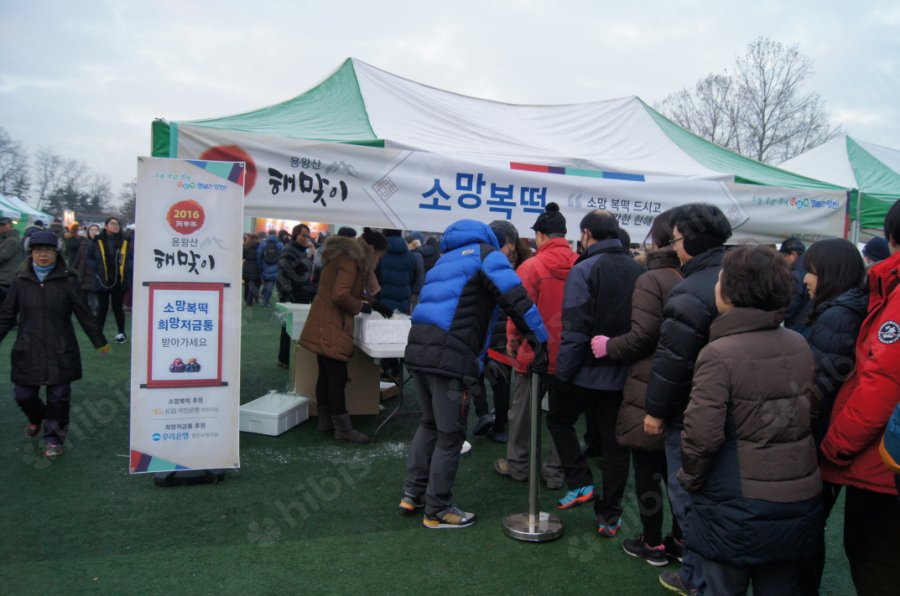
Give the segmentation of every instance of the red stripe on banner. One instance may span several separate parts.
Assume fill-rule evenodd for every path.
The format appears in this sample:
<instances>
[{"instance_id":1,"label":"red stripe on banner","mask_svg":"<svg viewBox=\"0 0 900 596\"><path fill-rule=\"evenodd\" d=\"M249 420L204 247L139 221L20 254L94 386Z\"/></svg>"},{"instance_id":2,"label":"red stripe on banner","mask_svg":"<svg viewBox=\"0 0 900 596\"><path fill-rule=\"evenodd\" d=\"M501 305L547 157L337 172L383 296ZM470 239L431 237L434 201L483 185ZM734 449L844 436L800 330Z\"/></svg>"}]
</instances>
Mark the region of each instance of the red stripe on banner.
<instances>
[{"instance_id":1,"label":"red stripe on banner","mask_svg":"<svg viewBox=\"0 0 900 596\"><path fill-rule=\"evenodd\" d=\"M531 164L527 164L514 162L510 162L510 168L516 170L531 171L535 172L550 173L550 167L546 166Z\"/></svg>"}]
</instances>

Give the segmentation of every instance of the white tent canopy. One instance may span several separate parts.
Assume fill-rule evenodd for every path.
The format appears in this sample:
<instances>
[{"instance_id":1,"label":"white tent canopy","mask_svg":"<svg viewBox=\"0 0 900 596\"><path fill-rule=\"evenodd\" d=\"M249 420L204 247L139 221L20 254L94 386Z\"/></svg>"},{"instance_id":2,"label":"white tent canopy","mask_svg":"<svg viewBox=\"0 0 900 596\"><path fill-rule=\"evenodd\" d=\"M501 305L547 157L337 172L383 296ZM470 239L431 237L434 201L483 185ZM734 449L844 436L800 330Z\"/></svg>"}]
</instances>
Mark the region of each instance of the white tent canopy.
<instances>
[{"instance_id":1,"label":"white tent canopy","mask_svg":"<svg viewBox=\"0 0 900 596\"><path fill-rule=\"evenodd\" d=\"M688 201L709 201L720 205L729 215L739 237L773 241L792 235L812 238L843 233L846 197L844 189L767 166L730 152L681 129L635 97L553 106L517 105L474 98L430 87L386 72L350 58L333 75L308 92L280 104L229 117L177 123L155 121L153 128L154 156L248 161L248 187L245 208L255 214L377 226L437 230L464 216L488 220L504 216L524 232L547 202L556 201L574 222L594 207L613 212L636 239L642 239L656 212ZM316 174L341 187L317 189L315 196L302 196Z\"/></svg>"}]
</instances>

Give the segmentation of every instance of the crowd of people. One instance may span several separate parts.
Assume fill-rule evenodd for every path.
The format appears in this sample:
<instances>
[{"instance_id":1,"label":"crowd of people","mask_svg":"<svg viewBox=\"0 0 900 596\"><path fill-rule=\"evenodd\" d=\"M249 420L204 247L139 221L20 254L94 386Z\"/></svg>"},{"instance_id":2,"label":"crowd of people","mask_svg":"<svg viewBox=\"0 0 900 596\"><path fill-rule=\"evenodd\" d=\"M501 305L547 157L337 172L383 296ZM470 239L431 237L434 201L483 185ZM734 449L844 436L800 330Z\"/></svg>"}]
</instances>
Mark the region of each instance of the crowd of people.
<instances>
[{"instance_id":1,"label":"crowd of people","mask_svg":"<svg viewBox=\"0 0 900 596\"><path fill-rule=\"evenodd\" d=\"M758 594L818 594L825 562L824 529L840 491L845 491L844 547L859 594L898 593L891 564L900 550L899 449L900 421L900 201L886 216L883 243L871 241L863 255L846 239L824 239L807 246L797 238L786 239L779 248L753 244L727 245L733 231L725 215L712 204L687 204L658 215L651 228L643 257L635 260L613 214L595 210L580 221L577 253L566 243L566 219L554 204L533 225L536 251L520 257L515 251L516 239L501 226L464 219L449 226L440 242L441 256L422 286L405 355L423 411L410 448L400 508L408 513L423 509L426 528L466 528L478 518L454 503L452 491L467 430L469 399L476 403L487 379L494 390L495 408L508 408L507 456L494 462L495 472L516 481L525 481L529 455L524 428L532 382L539 382L549 398L547 424L552 441L541 470L547 487L567 486L557 508L565 511L592 502L597 533L607 539L620 534L627 478L633 468L640 523L622 543L624 552L657 567L679 560L678 571L663 570L658 579L664 588L683 594ZM602 456L597 484L574 426L581 415ZM671 509L672 527L663 535L664 502ZM496 343L499 314L505 347Z\"/></svg>"},{"instance_id":2,"label":"crowd of people","mask_svg":"<svg viewBox=\"0 0 900 596\"><path fill-rule=\"evenodd\" d=\"M457 220L438 237L400 231L344 228L314 240L309 226L244 235L243 302L271 307L275 300L311 304L298 344L317 355L318 430L342 442L367 443L369 437L354 428L346 406L347 364L353 353L353 318L360 313L412 315L404 362L412 377L423 413L409 447L400 509L423 513L422 524L431 529L467 528L478 518L455 503L453 493L472 402L476 416L474 432L506 445L506 456L493 462L495 472L516 482L528 479L530 398L534 382L547 394L549 443L540 468L549 489L567 489L556 505L564 511L592 503L595 528L603 540L630 533L621 543L624 552L659 568L678 560L680 568L661 572L660 584L676 593L745 594L818 594L825 562L824 529L841 491L845 494L843 544L859 594L898 593L891 564L900 548L900 208L897 201L884 219L884 237L869 242L862 254L847 240L832 238L805 245L799 238L786 238L779 248L755 244L728 245L732 226L718 207L699 203L683 205L657 215L637 258L614 215L598 209L579 221L577 250L567 241L568 221L552 202L532 225L534 247L507 221ZM110 307L116 322L115 343L126 343L124 312L131 280L133 241L115 217L89 228L51 231L35 225L21 241L0 217L0 341L17 326L11 371L15 399L27 418L26 436L42 434L47 457L63 454L73 382L81 377L81 360L71 320L73 313L101 355L111 349L102 331ZM640 528L623 527L623 501L632 469ZM283 327L277 362L287 367L292 344ZM595 451L601 452L598 483L590 461ZM575 429L582 417L587 430L584 447ZM663 530L664 508L670 509L671 528Z\"/></svg>"}]
</instances>

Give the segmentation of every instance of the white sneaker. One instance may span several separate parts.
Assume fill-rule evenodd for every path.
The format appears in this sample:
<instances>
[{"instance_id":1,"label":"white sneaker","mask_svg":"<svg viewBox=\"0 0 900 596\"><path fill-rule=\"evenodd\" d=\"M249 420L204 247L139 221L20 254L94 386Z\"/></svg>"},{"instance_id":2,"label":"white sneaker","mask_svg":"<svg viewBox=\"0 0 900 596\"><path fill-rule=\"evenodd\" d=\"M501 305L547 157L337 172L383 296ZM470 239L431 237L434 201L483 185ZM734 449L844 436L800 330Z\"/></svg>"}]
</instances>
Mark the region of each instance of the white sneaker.
<instances>
[{"instance_id":1,"label":"white sneaker","mask_svg":"<svg viewBox=\"0 0 900 596\"><path fill-rule=\"evenodd\" d=\"M472 446L470 442L466 441L464 441L461 448L460 453L461 456L466 456L470 454L472 450Z\"/></svg>"},{"instance_id":2,"label":"white sneaker","mask_svg":"<svg viewBox=\"0 0 900 596\"><path fill-rule=\"evenodd\" d=\"M123 333L119 333L114 337L114 342L118 344L122 344L127 342L127 338L125 334Z\"/></svg>"}]
</instances>

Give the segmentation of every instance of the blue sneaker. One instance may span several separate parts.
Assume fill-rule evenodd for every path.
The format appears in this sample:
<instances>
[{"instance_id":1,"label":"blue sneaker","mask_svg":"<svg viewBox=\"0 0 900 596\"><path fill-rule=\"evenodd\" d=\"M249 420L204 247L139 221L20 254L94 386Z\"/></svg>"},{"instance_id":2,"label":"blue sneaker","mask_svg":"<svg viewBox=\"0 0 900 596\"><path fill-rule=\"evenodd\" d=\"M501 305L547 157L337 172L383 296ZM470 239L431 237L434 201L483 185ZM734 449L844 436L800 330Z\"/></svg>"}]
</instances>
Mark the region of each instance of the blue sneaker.
<instances>
[{"instance_id":1,"label":"blue sneaker","mask_svg":"<svg viewBox=\"0 0 900 596\"><path fill-rule=\"evenodd\" d=\"M558 509L565 510L570 509L591 501L594 499L594 485L587 485L577 489L569 490L565 496L558 501Z\"/></svg>"},{"instance_id":2,"label":"blue sneaker","mask_svg":"<svg viewBox=\"0 0 900 596\"><path fill-rule=\"evenodd\" d=\"M598 532L600 536L614 538L617 534L622 525L620 518L613 524L606 524L598 521Z\"/></svg>"}]
</instances>

